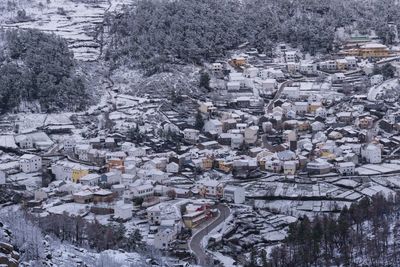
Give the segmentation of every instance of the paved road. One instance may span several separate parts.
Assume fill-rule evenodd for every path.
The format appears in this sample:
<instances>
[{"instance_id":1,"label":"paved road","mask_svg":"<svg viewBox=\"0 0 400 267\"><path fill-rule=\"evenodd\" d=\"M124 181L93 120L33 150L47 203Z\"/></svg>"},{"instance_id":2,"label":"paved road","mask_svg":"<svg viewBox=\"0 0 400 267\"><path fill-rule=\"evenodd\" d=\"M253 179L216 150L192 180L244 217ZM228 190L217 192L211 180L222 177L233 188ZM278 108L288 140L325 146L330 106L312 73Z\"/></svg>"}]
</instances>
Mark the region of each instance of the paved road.
<instances>
[{"instance_id":1,"label":"paved road","mask_svg":"<svg viewBox=\"0 0 400 267\"><path fill-rule=\"evenodd\" d=\"M269 103L267 107L267 111L270 112L271 112L274 106L273 105L276 100L279 99L284 88L293 82L293 80L290 80L286 81L281 84L274 97Z\"/></svg>"},{"instance_id":2,"label":"paved road","mask_svg":"<svg viewBox=\"0 0 400 267\"><path fill-rule=\"evenodd\" d=\"M230 211L228 207L227 206L222 204L218 204L216 207L219 211L219 213L217 217L213 219L213 221L202 227L204 228L202 229L195 233L195 234L190 241L189 246L196 256L197 264L201 266L206 266L209 262L209 258L202 246L201 243L203 239L209 232L215 228L220 224L230 215Z\"/></svg>"}]
</instances>

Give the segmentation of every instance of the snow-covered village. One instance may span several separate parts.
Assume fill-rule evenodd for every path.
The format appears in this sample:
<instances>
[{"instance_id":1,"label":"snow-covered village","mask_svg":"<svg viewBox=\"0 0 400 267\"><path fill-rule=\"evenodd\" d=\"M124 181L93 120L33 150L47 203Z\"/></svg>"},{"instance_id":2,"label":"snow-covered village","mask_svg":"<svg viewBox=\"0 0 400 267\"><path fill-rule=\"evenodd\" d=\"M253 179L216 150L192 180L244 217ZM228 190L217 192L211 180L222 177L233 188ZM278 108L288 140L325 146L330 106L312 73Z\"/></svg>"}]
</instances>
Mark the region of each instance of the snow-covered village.
<instances>
[{"instance_id":1,"label":"snow-covered village","mask_svg":"<svg viewBox=\"0 0 400 267\"><path fill-rule=\"evenodd\" d=\"M141 0L15 0L0 2L0 266L127 266L158 266L162 267L217 266L268 267L291 266L400 266L400 197L400 36L400 2L393 0L274 1L270 0L187 0L165 1Z\"/></svg>"}]
</instances>

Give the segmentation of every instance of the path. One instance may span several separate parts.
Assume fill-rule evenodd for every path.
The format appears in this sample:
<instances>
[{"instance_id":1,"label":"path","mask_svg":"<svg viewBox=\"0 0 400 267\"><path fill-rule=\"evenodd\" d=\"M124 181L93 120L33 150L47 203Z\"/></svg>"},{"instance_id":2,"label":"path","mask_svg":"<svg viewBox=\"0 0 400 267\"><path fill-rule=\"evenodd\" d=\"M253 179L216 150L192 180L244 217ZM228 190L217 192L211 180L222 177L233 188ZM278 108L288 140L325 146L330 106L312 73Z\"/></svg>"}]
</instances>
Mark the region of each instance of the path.
<instances>
[{"instance_id":1,"label":"path","mask_svg":"<svg viewBox=\"0 0 400 267\"><path fill-rule=\"evenodd\" d=\"M210 223L209 223L200 230L196 232L190 241L189 246L189 247L193 252L196 256L197 264L201 266L205 266L207 265L209 261L209 257L205 251L201 243L202 243L203 238L211 231L219 225L230 215L230 211L228 207L222 204L218 204L216 208L218 209L219 213L217 217Z\"/></svg>"}]
</instances>

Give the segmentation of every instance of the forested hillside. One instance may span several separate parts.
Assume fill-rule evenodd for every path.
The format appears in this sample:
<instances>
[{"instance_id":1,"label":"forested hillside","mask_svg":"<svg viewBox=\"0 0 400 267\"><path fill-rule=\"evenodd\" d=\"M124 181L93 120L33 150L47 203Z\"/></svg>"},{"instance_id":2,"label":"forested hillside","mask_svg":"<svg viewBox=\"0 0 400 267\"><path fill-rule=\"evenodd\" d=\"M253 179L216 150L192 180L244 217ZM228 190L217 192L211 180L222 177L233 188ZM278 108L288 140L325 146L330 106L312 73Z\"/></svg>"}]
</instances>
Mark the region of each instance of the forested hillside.
<instances>
[{"instance_id":1,"label":"forested hillside","mask_svg":"<svg viewBox=\"0 0 400 267\"><path fill-rule=\"evenodd\" d=\"M354 0L350 1L332 0L303 0L299 1L283 0L246 0L242 1L230 0L188 0L166 1L140 0L137 6L111 18L112 44L106 58L122 63L138 64L152 73L164 70L164 63L175 62L198 62L216 56L224 54L227 49L234 48L240 44L247 41L262 52L271 53L272 45L278 42L287 42L308 52L315 53L319 51L326 52L335 48L335 30L340 27L347 27L353 29L358 29L361 33L373 30L383 39L385 43L390 44L393 38L388 27L388 22L400 23L400 9L396 0L371 1Z\"/></svg>"},{"instance_id":2,"label":"forested hillside","mask_svg":"<svg viewBox=\"0 0 400 267\"><path fill-rule=\"evenodd\" d=\"M399 209L399 197L386 199L383 195L376 195L372 199L364 198L358 203L353 203L349 209L344 208L338 218L327 215L317 217L312 220L305 217L289 227L289 235L284 244L272 250L271 259L268 263L264 258L262 263L253 262L248 266L269 266L273 267L288 266L399 266L400 260L399 240L400 236Z\"/></svg>"},{"instance_id":3,"label":"forested hillside","mask_svg":"<svg viewBox=\"0 0 400 267\"><path fill-rule=\"evenodd\" d=\"M34 30L18 30L5 32L2 37L5 39L4 46L0 61L0 102L1 112L5 112L14 110L23 102L38 102L42 111L50 112L60 110L78 110L83 108L86 104L88 100L83 79L76 74L74 70L74 61L73 56L68 49L66 41L54 35L47 34Z\"/></svg>"}]
</instances>

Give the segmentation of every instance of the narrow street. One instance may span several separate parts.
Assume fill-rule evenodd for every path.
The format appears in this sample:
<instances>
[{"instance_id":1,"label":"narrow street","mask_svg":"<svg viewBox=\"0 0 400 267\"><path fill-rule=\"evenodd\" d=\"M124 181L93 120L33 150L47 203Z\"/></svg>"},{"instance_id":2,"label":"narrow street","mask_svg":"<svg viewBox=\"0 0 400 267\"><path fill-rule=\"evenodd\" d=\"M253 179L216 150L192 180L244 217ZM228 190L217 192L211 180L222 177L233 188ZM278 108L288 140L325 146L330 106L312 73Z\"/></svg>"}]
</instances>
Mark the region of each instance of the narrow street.
<instances>
[{"instance_id":1,"label":"narrow street","mask_svg":"<svg viewBox=\"0 0 400 267\"><path fill-rule=\"evenodd\" d=\"M208 255L204 249L202 245L202 241L204 237L208 235L211 231L222 223L230 214L230 210L225 204L219 204L215 207L218 209L219 213L217 217L213 219L211 223L209 222L200 230L196 232L190 241L189 248L192 250L196 257L197 264L201 266L213 266Z\"/></svg>"}]
</instances>

